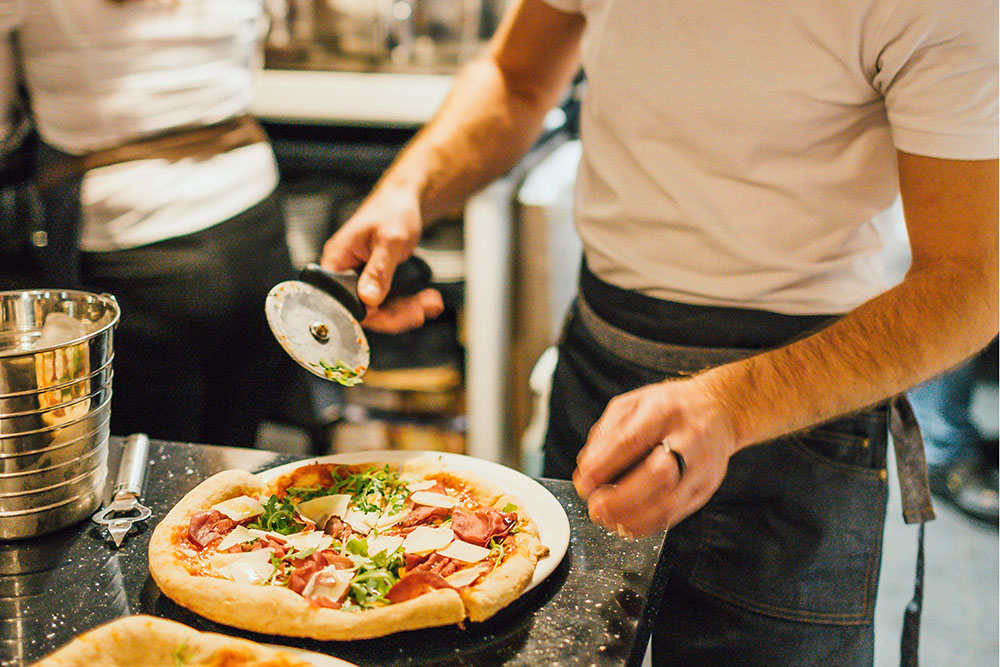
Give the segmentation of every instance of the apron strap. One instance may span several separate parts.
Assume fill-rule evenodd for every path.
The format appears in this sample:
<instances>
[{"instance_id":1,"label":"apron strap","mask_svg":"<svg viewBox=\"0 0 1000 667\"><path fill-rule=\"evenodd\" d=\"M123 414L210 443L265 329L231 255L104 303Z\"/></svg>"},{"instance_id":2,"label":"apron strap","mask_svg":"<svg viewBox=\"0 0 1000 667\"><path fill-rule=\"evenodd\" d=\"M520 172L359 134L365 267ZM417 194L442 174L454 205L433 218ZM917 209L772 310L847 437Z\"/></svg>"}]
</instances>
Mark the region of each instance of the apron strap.
<instances>
[{"instance_id":1,"label":"apron strap","mask_svg":"<svg viewBox=\"0 0 1000 667\"><path fill-rule=\"evenodd\" d=\"M914 594L904 613L900 650L900 667L918 667L918 657L920 621L922 609L924 571L924 523L935 518L927 476L927 468L922 437L912 406L904 392L890 399L890 427L896 459L904 521L909 524L918 523L918 538Z\"/></svg>"},{"instance_id":2,"label":"apron strap","mask_svg":"<svg viewBox=\"0 0 1000 667\"><path fill-rule=\"evenodd\" d=\"M267 135L256 119L246 113L217 124L197 127L185 127L162 134L138 139L128 143L81 155L62 154L62 160L45 166L37 175L37 187L44 192L72 178L78 178L90 170L125 162L152 159L160 159L173 162L192 157L202 159L227 152L234 149L267 141Z\"/></svg>"},{"instance_id":3,"label":"apron strap","mask_svg":"<svg viewBox=\"0 0 1000 667\"><path fill-rule=\"evenodd\" d=\"M923 439L912 407L905 393L890 398L890 427L896 458L904 520L907 524L927 522L935 518L928 481Z\"/></svg>"},{"instance_id":4,"label":"apron strap","mask_svg":"<svg viewBox=\"0 0 1000 667\"><path fill-rule=\"evenodd\" d=\"M901 636L900 653L900 667L918 667L919 659L918 653L919 643L920 621L922 606L924 571L924 524L920 523L918 527L918 543L914 592L913 597L905 609Z\"/></svg>"}]
</instances>

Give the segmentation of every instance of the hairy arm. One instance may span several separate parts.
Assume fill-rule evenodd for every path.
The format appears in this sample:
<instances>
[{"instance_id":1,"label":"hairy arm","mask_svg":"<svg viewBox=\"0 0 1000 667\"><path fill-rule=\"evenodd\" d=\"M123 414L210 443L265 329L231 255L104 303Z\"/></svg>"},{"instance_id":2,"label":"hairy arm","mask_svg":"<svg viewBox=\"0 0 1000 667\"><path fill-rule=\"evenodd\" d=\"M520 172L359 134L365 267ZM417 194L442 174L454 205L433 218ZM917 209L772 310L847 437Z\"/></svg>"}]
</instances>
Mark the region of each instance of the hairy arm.
<instances>
[{"instance_id":1,"label":"hairy arm","mask_svg":"<svg viewBox=\"0 0 1000 667\"><path fill-rule=\"evenodd\" d=\"M371 311L365 325L382 330L397 330L422 324L420 298L373 313L385 297L395 267L413 251L424 225L459 208L470 195L508 170L526 153L540 133L544 116L558 102L579 66L579 42L585 20L579 15L560 12L540 0L521 0L508 12L483 54L461 70L451 91L436 114L399 155L353 217L326 243L321 263L333 271L365 265L359 280L359 294Z\"/></svg>"},{"instance_id":2,"label":"hairy arm","mask_svg":"<svg viewBox=\"0 0 1000 667\"><path fill-rule=\"evenodd\" d=\"M825 330L790 346L706 373L705 380L734 414L735 446L741 448L875 403L945 371L988 344L997 333L997 231L998 219L997 162L944 160L898 153L901 194L913 256L910 270L901 284L865 304Z\"/></svg>"},{"instance_id":3,"label":"hairy arm","mask_svg":"<svg viewBox=\"0 0 1000 667\"><path fill-rule=\"evenodd\" d=\"M470 195L508 170L526 153L540 133L544 116L559 100L579 65L578 41L583 27L582 16L557 11L540 0L527 0L520 3L505 17L483 55L470 63L460 72L453 89L432 121L423 128L387 173L378 187L411 189L419 194L423 221L432 221L461 205Z\"/></svg>"},{"instance_id":4,"label":"hairy arm","mask_svg":"<svg viewBox=\"0 0 1000 667\"><path fill-rule=\"evenodd\" d=\"M587 498L591 516L605 526L630 534L642 534L672 526L702 506L720 485L730 457L738 450L876 403L944 371L985 346L997 334L998 302L998 184L997 161L956 161L898 153L901 194L914 258L902 283L857 308L830 327L790 345L709 370L691 379L653 384L614 399L591 432L574 476L579 494ZM675 461L655 444L664 439L687 460L688 470L680 477Z\"/></svg>"}]
</instances>

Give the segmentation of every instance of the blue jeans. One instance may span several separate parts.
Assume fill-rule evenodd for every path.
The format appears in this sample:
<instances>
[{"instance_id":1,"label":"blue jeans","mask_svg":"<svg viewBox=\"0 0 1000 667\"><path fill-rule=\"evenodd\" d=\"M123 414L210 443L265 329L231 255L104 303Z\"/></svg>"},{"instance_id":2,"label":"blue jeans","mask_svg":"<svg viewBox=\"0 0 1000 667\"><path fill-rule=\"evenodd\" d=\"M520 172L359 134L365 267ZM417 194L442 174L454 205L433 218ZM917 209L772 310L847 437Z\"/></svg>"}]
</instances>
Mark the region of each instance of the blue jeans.
<instances>
[{"instance_id":1,"label":"blue jeans","mask_svg":"<svg viewBox=\"0 0 1000 667\"><path fill-rule=\"evenodd\" d=\"M653 662L658 665L767 667L796 666L872 665L873 658L873 622L887 494L886 470L887 420L885 407L878 407L790 436L742 450L731 459L724 483L706 505L668 533L664 557L670 559L668 582L653 630ZM640 364L597 342L576 309L566 327L554 376L543 475L568 478L588 431L612 397L632 389L712 364L694 348L679 355L676 373ZM727 321L705 322L705 326L726 327Z\"/></svg>"},{"instance_id":2,"label":"blue jeans","mask_svg":"<svg viewBox=\"0 0 1000 667\"><path fill-rule=\"evenodd\" d=\"M977 378L976 357L962 363L948 372L909 391L908 395L921 428L924 439L926 459L929 466L948 466L978 457L980 453L978 448L981 437L978 429L972 419L971 410L972 398Z\"/></svg>"}]
</instances>

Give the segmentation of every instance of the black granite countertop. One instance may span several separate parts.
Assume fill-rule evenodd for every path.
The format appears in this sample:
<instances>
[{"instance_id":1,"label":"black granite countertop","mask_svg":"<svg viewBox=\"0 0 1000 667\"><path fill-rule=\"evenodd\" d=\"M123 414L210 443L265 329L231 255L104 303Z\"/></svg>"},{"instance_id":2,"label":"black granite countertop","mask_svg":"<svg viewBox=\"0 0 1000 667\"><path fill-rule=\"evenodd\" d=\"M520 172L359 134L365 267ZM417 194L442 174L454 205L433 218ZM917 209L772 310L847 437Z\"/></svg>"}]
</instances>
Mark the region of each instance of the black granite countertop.
<instances>
[{"instance_id":1,"label":"black granite countertop","mask_svg":"<svg viewBox=\"0 0 1000 667\"><path fill-rule=\"evenodd\" d=\"M202 630L225 633L274 644L285 644L335 656L364 666L539 665L640 665L648 639L650 617L663 586L663 570L657 566L663 536L625 542L592 524L569 482L545 479L538 480L563 505L571 526L570 544L561 564L540 584L486 622L407 632L379 639L350 642L321 642L252 634L214 623L178 606L162 595L148 573L147 550L151 529L182 496L208 475L229 468L243 468L255 472L295 460L295 456L267 451L152 441L144 501L154 512L149 521L128 535L121 548L117 548L88 520L53 534L28 540L0 542L0 667L29 665L82 632L123 615L142 613L172 619ZM110 470L116 470L122 440L112 437Z\"/></svg>"}]
</instances>

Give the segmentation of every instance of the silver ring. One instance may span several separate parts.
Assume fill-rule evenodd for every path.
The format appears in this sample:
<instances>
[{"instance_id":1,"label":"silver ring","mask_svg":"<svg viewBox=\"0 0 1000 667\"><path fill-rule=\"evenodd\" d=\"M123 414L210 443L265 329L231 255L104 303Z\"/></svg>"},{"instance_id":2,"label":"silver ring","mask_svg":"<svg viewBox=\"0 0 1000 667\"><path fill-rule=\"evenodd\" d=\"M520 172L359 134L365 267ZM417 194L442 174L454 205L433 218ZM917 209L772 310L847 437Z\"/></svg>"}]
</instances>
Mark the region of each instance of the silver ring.
<instances>
[{"instance_id":1,"label":"silver ring","mask_svg":"<svg viewBox=\"0 0 1000 667\"><path fill-rule=\"evenodd\" d=\"M686 462L682 454L670 447L667 439L664 439L660 444L666 453L671 454L674 458L678 467L679 477L682 477L687 468Z\"/></svg>"}]
</instances>

